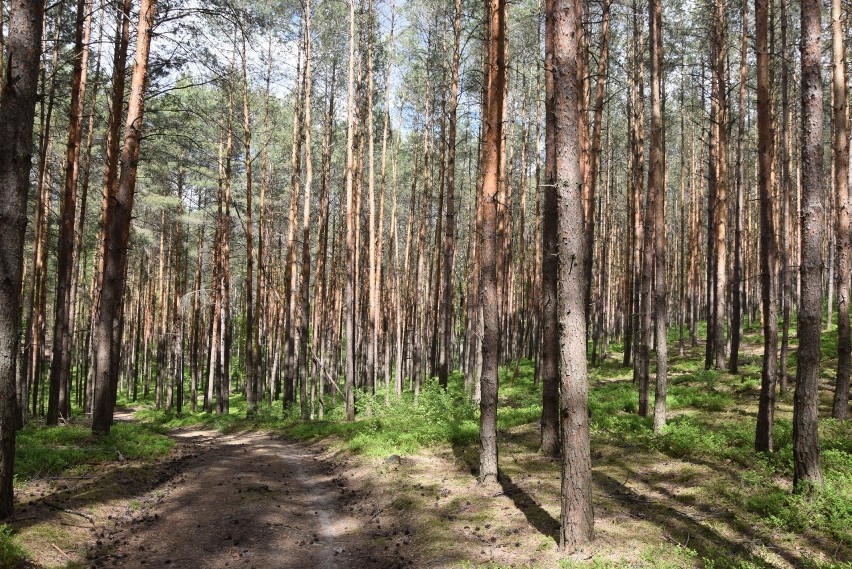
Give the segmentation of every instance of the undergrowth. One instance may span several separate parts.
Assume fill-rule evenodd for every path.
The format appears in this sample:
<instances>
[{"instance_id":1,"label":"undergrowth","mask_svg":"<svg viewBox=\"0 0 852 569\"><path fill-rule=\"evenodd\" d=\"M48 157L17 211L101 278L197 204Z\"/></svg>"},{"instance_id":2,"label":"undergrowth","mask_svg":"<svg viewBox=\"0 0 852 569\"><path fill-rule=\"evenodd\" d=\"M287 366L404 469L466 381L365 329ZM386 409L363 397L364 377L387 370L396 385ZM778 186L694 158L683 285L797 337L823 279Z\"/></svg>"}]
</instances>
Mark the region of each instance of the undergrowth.
<instances>
[{"instance_id":1,"label":"undergrowth","mask_svg":"<svg viewBox=\"0 0 852 569\"><path fill-rule=\"evenodd\" d=\"M26 552L23 547L19 544L11 528L5 524L0 524L0 569L15 569L22 566L28 557Z\"/></svg>"},{"instance_id":2,"label":"undergrowth","mask_svg":"<svg viewBox=\"0 0 852 569\"><path fill-rule=\"evenodd\" d=\"M17 434L15 465L15 477L20 481L37 477L81 473L90 465L118 460L122 457L127 460L150 460L166 454L174 444L173 439L167 435L163 429L151 424L119 422L113 425L108 435L93 435L89 426L82 424L48 427L40 421L32 420Z\"/></svg>"}]
</instances>

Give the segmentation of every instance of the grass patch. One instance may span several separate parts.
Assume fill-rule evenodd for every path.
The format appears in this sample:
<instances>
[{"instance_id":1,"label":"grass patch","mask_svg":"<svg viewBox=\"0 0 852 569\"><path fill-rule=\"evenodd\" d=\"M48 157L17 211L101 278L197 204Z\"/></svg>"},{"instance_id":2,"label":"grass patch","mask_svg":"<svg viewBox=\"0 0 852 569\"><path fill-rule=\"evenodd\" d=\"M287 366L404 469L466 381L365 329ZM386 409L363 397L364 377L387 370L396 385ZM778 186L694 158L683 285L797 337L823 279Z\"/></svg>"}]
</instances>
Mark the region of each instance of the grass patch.
<instances>
[{"instance_id":1,"label":"grass patch","mask_svg":"<svg viewBox=\"0 0 852 569\"><path fill-rule=\"evenodd\" d=\"M77 473L84 471L88 465L119 460L119 452L126 460L152 460L169 452L175 442L161 429L149 424L127 423L115 423L107 435L94 435L89 427L82 425L47 427L38 421L31 421L18 433L15 466L15 475L20 481L37 477Z\"/></svg>"},{"instance_id":2,"label":"grass patch","mask_svg":"<svg viewBox=\"0 0 852 569\"><path fill-rule=\"evenodd\" d=\"M18 542L11 528L5 524L0 524L0 569L14 569L19 567L27 560L28 556L25 550Z\"/></svg>"}]
</instances>

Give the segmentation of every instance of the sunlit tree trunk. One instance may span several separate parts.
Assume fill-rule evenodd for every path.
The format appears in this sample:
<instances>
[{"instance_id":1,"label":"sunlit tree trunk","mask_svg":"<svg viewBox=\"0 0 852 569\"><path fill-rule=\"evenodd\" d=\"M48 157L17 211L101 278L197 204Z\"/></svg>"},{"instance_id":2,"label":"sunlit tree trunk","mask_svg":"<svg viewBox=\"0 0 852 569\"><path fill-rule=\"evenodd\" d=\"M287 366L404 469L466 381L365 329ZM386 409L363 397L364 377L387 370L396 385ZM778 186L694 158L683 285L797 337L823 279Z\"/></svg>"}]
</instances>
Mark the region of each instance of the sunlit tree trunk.
<instances>
[{"instance_id":1,"label":"sunlit tree trunk","mask_svg":"<svg viewBox=\"0 0 852 569\"><path fill-rule=\"evenodd\" d=\"M148 69L148 58L156 4L156 0L141 0L136 55L132 77L123 148L120 157L122 167L117 188L110 196L105 217L108 228L104 245L103 282L96 325L96 344L95 355L97 363L96 384L92 428L94 432L108 433L112 423L117 385L117 368L119 364L116 346L120 341L115 335L119 323L126 273L128 244L141 136L144 107L144 94Z\"/></svg>"},{"instance_id":2,"label":"sunlit tree trunk","mask_svg":"<svg viewBox=\"0 0 852 569\"><path fill-rule=\"evenodd\" d=\"M725 322L727 311L727 182L727 57L725 0L715 0L716 14L714 29L714 42L713 79L715 87L713 101L712 128L716 131L714 160L715 176L715 196L713 203L712 219L714 244L713 283L713 312L714 366L720 370L725 369Z\"/></svg>"},{"instance_id":3,"label":"sunlit tree trunk","mask_svg":"<svg viewBox=\"0 0 852 569\"><path fill-rule=\"evenodd\" d=\"M497 297L497 225L499 181L499 168L502 140L505 71L505 0L485 0L486 26L485 58L488 66L486 98L483 103L484 137L481 149L480 168L483 179L479 205L482 217L481 256L480 274L481 286L479 301L484 327L482 338L482 359L480 413L480 451L479 480L483 483L496 483L498 475L498 455L496 427L499 365L499 321Z\"/></svg>"},{"instance_id":4,"label":"sunlit tree trunk","mask_svg":"<svg viewBox=\"0 0 852 569\"><path fill-rule=\"evenodd\" d=\"M301 326L299 355L300 361L300 410L302 419L307 420L310 415L309 411L307 387L310 378L309 335L310 311L310 279L311 265L310 261L311 245L310 225L311 221L311 196L313 173L311 149L311 91L312 87L311 70L311 7L310 0L306 0L304 11L305 25L304 111L305 157L304 201L302 227L301 279L300 290L302 312L300 322Z\"/></svg>"},{"instance_id":5,"label":"sunlit tree trunk","mask_svg":"<svg viewBox=\"0 0 852 569\"><path fill-rule=\"evenodd\" d=\"M742 302L744 294L743 271L743 230L744 202L745 167L745 141L746 133L745 122L747 111L746 85L747 77L747 47L748 17L747 2L743 2L741 14L742 22L739 74L740 81L739 94L737 145L736 200L734 247L734 263L732 289L731 350L728 369L733 374L738 373L738 360L742 327Z\"/></svg>"},{"instance_id":6,"label":"sunlit tree trunk","mask_svg":"<svg viewBox=\"0 0 852 569\"><path fill-rule=\"evenodd\" d=\"M355 320L356 316L355 303L355 214L353 188L353 170L354 116L355 92L354 88L355 38L355 0L350 0L348 92L346 116L347 126L345 188L346 212L346 283L345 299L346 309L345 339L346 345L344 394L346 419L352 422L355 418L355 399L354 395L356 366Z\"/></svg>"},{"instance_id":7,"label":"sunlit tree trunk","mask_svg":"<svg viewBox=\"0 0 852 569\"><path fill-rule=\"evenodd\" d=\"M579 0L555 0L553 4L554 98L556 161L556 181L558 200L559 269L557 306L560 328L559 336L561 364L560 377L560 408L562 443L561 506L561 527L559 545L561 550L571 552L593 538L593 517L587 374L586 363L584 293L587 287L583 275L585 256L582 191L581 150L579 131L582 90L577 71L580 57L581 12Z\"/></svg>"},{"instance_id":8,"label":"sunlit tree trunk","mask_svg":"<svg viewBox=\"0 0 852 569\"><path fill-rule=\"evenodd\" d=\"M79 164L89 51L83 40L88 38L91 19L91 1L77 0L73 67L71 76L70 111L66 151L64 188L60 211L60 225L57 258L57 277L52 358L51 362L47 424L56 426L60 418L67 420L70 416L69 390L71 371L72 327L71 317L74 234L77 203L77 187L79 175Z\"/></svg>"}]
</instances>

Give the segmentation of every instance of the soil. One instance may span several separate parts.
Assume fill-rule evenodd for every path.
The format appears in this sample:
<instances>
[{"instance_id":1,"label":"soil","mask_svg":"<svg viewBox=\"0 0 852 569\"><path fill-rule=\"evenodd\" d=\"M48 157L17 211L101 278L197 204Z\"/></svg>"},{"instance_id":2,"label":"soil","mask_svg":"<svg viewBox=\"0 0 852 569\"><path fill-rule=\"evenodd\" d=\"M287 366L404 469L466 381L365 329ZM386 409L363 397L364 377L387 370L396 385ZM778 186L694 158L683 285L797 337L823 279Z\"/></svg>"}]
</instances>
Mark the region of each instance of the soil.
<instances>
[{"instance_id":1,"label":"soil","mask_svg":"<svg viewBox=\"0 0 852 569\"><path fill-rule=\"evenodd\" d=\"M321 447L294 442L258 432L224 436L212 431L184 430L175 433L181 458L166 480L112 516L115 524L108 528L88 556L93 566L134 568L163 567L216 569L240 567L256 569L278 568L403 567L414 563L406 525L387 517L371 495L347 469L347 463Z\"/></svg>"},{"instance_id":2,"label":"soil","mask_svg":"<svg viewBox=\"0 0 852 569\"><path fill-rule=\"evenodd\" d=\"M256 431L226 435L213 431L184 429L172 432L177 444L167 457L154 463L136 463L119 458L104 465L90 465L85 476L55 477L30 481L17 489L17 514L8 521L32 555L27 567L76 569L92 567L207 569L236 568L268 569L357 567L390 569L417 566L410 526L405 520L387 515L388 497L374 490L374 470L320 444L311 445ZM120 413L116 420L133 420L130 413Z\"/></svg>"}]
</instances>

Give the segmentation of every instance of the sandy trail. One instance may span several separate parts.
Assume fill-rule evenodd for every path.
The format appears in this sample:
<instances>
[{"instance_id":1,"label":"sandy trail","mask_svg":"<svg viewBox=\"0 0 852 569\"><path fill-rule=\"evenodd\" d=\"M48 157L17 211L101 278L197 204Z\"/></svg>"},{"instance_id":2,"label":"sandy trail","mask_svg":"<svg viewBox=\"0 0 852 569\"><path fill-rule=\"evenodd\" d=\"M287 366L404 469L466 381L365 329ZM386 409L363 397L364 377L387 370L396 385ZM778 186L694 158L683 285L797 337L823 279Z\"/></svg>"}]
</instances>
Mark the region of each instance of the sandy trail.
<instances>
[{"instance_id":1,"label":"sandy trail","mask_svg":"<svg viewBox=\"0 0 852 569\"><path fill-rule=\"evenodd\" d=\"M364 567L388 568L407 565L395 539L403 530L370 507L369 497L353 490L331 462L306 445L255 433L224 436L211 431L185 430L174 433L178 442L190 455L166 482L130 504L103 538L93 560L96 566L201 568L210 569L241 567L258 569Z\"/></svg>"}]
</instances>

